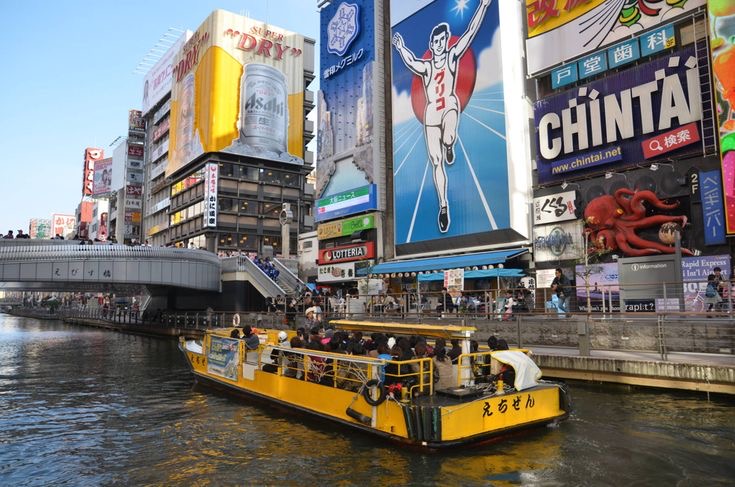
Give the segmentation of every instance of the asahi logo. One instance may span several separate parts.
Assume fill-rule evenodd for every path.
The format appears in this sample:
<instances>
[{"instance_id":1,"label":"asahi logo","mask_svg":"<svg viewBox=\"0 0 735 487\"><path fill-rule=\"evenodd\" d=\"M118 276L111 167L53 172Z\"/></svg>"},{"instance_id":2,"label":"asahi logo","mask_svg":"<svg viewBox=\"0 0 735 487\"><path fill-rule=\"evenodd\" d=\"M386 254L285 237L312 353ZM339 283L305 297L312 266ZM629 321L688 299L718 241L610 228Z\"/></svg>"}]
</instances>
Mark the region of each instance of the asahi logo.
<instances>
[{"instance_id":1,"label":"asahi logo","mask_svg":"<svg viewBox=\"0 0 735 487\"><path fill-rule=\"evenodd\" d=\"M282 100L279 100L280 97L276 95L270 98L262 97L257 94L259 93L253 93L247 100L245 106L245 110L249 112L266 112L278 116L283 116L285 113L285 106Z\"/></svg>"}]
</instances>

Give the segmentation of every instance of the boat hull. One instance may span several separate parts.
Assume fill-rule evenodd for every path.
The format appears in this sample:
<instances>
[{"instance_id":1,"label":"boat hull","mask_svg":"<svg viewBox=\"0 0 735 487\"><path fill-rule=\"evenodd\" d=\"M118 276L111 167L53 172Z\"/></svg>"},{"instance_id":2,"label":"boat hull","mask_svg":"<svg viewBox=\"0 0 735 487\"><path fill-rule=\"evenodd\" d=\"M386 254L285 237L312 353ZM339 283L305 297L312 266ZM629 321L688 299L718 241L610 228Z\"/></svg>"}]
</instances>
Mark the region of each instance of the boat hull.
<instances>
[{"instance_id":1,"label":"boat hull","mask_svg":"<svg viewBox=\"0 0 735 487\"><path fill-rule=\"evenodd\" d=\"M486 397L476 397L465 400L432 395L403 401L390 397L379 405L369 405L362 393L308 381L262 370L261 365L243 363L234 379L212 373L207 364L206 349L198 353L187 348L183 340L180 346L198 383L241 397L263 403L293 410L358 430L402 445L437 450L473 444L491 442L527 429L540 427L564 419L570 412L562 408L567 394L558 384L544 383L530 390Z\"/></svg>"}]
</instances>

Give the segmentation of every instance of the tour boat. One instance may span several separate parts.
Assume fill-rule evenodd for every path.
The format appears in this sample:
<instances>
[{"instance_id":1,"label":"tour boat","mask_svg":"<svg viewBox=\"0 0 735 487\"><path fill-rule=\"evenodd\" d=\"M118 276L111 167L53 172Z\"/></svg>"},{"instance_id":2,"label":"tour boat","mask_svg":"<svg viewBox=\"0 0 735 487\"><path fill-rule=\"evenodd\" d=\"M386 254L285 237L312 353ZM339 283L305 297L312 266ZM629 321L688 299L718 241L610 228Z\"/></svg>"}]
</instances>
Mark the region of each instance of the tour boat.
<instances>
[{"instance_id":1,"label":"tour boat","mask_svg":"<svg viewBox=\"0 0 735 487\"><path fill-rule=\"evenodd\" d=\"M281 330L257 330L260 344L253 350L248 349L245 340L231 337L235 328L211 329L200 339L180 337L180 346L197 381L266 402L296 409L400 443L433 449L491 441L521 430L557 422L570 414L570 399L564 384L541 380L541 373L525 349L493 350L482 347L471 353L471 340L476 328L463 326L335 320L330 323L336 330L351 333L359 331L366 337L375 332L395 337L421 336L430 345L440 338L447 342L458 339L462 352L448 371L449 387L435 388L434 362L430 357L399 361L354 354L337 353L278 345L280 332L282 343L287 344ZM503 383L501 375L490 372L504 365L513 369L512 383Z\"/></svg>"}]
</instances>

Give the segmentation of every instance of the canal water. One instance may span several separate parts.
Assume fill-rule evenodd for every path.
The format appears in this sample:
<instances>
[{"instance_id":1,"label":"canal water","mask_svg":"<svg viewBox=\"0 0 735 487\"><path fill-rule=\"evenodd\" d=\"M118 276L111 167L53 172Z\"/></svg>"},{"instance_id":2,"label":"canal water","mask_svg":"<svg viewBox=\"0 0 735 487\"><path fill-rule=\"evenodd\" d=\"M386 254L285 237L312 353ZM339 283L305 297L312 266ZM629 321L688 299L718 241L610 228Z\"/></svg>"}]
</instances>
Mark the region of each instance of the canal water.
<instances>
[{"instance_id":1,"label":"canal water","mask_svg":"<svg viewBox=\"0 0 735 487\"><path fill-rule=\"evenodd\" d=\"M735 476L735 402L698 395L571 385L575 411L568 421L495 444L432 455L388 445L370 436L282 410L274 410L195 387L174 341L130 335L0 314L0 485L438 485L524 485L563 486L578 485L695 486L731 485Z\"/></svg>"}]
</instances>

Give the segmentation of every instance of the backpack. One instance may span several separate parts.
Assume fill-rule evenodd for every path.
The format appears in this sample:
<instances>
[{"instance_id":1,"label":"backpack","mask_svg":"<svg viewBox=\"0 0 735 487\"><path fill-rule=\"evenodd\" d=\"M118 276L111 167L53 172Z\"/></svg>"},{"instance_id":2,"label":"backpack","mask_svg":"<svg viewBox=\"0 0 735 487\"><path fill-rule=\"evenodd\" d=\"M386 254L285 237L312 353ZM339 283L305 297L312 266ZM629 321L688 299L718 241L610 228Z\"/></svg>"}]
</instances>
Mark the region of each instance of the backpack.
<instances>
[{"instance_id":1,"label":"backpack","mask_svg":"<svg viewBox=\"0 0 735 487\"><path fill-rule=\"evenodd\" d=\"M705 296L709 298L715 297L717 293L714 284L710 283L709 282L706 289Z\"/></svg>"}]
</instances>

